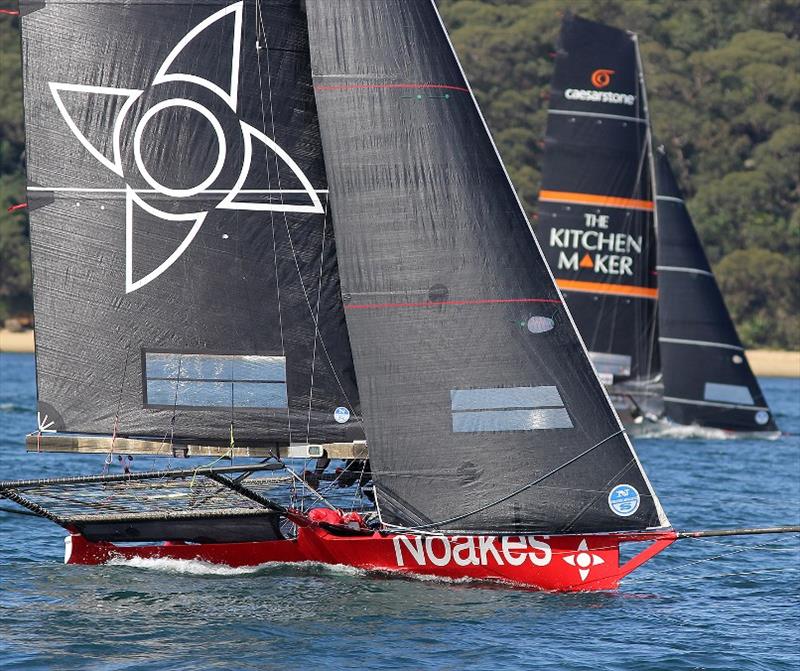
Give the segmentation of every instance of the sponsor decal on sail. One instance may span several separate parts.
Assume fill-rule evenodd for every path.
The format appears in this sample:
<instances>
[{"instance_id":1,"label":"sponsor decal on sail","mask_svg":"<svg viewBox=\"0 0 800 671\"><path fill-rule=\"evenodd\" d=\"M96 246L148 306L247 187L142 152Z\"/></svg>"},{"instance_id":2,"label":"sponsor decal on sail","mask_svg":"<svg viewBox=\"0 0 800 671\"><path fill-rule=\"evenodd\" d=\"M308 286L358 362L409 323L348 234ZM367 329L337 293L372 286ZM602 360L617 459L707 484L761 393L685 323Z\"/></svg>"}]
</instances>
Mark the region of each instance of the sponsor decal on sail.
<instances>
[{"instance_id":1,"label":"sponsor decal on sail","mask_svg":"<svg viewBox=\"0 0 800 671\"><path fill-rule=\"evenodd\" d=\"M183 254L197 235L210 210L175 214L161 211L144 201L128 184L129 180L124 173L121 151L121 134L123 121L145 90L55 82L50 82L49 87L59 112L74 135L84 148L111 171L126 180L126 293L131 293L150 283L171 267ZM225 135L220 120L206 107L193 99L177 97L162 101L146 110L136 123L133 139L134 160L139 174L155 193L177 199L188 198L204 192L216 181L222 171L230 141ZM178 42L162 63L149 87L172 82L182 82L202 87L214 93L236 114L238 106L238 88L243 26L243 2L236 2L211 15L189 30ZM244 155L239 176L235 184L228 186L213 209L230 210L323 213L324 209L317 193L307 177L291 156L272 139L240 119L239 123L244 145ZM142 149L142 138L148 123L158 114L169 107L193 110L203 116L213 129L218 152L206 177L195 186L180 188L162 183L153 176L146 166ZM135 279L133 270L134 222L143 213L169 222L180 221L191 223L191 228L177 248L155 270ZM274 153L299 181L308 200L305 204L250 202L242 198L243 188L251 169L252 156L267 151ZM231 23L229 50L232 55L228 82L216 83L194 73L182 71L176 64L182 52L194 41L205 39L207 29L223 20ZM108 129L111 135L112 157L108 157L89 141L78 125L79 117L69 112L63 101L63 92L83 94L125 100ZM214 49L225 48L215 43Z\"/></svg>"},{"instance_id":2,"label":"sponsor decal on sail","mask_svg":"<svg viewBox=\"0 0 800 671\"><path fill-rule=\"evenodd\" d=\"M527 562L541 568L550 564L552 557L552 550L550 544L533 536L457 536L453 537L439 536L414 536L398 535L393 537L397 567L412 566L444 566L451 563L461 566L480 566L497 565L520 566Z\"/></svg>"},{"instance_id":3,"label":"sponsor decal on sail","mask_svg":"<svg viewBox=\"0 0 800 671\"><path fill-rule=\"evenodd\" d=\"M599 102L613 104L620 104L631 106L635 105L635 95L609 91L600 91L596 90L568 88L563 95L569 100L576 100L590 102ZM597 89L604 88L610 85L615 71L610 69L601 69L593 70L590 77L591 84Z\"/></svg>"},{"instance_id":4,"label":"sponsor decal on sail","mask_svg":"<svg viewBox=\"0 0 800 671\"><path fill-rule=\"evenodd\" d=\"M568 270L577 271L581 269L603 275L618 276L634 276L634 261L641 255L643 242L641 235L636 236L626 233L608 231L610 216L587 213L584 216L585 229L566 228L551 228L549 242L552 248L566 251L559 251L556 267L560 270Z\"/></svg>"}]
</instances>

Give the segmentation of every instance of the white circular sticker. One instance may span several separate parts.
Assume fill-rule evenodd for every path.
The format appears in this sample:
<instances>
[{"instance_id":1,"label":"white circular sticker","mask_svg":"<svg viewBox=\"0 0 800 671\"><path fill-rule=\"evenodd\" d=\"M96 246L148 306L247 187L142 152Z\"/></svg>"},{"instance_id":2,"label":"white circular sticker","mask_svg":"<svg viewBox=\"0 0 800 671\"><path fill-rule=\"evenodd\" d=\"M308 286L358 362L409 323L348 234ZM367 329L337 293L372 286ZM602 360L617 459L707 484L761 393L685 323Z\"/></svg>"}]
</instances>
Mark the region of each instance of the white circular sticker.
<instances>
[{"instance_id":1,"label":"white circular sticker","mask_svg":"<svg viewBox=\"0 0 800 671\"><path fill-rule=\"evenodd\" d=\"M336 422L341 424L345 423L349 420L350 416L350 411L345 407L339 407L335 408L334 414L334 418Z\"/></svg>"},{"instance_id":2,"label":"white circular sticker","mask_svg":"<svg viewBox=\"0 0 800 671\"><path fill-rule=\"evenodd\" d=\"M632 515L638 510L640 503L640 496L637 490L633 486L625 484L621 484L614 487L609 494L608 501L609 506L614 513L620 516L625 517Z\"/></svg>"},{"instance_id":3,"label":"white circular sticker","mask_svg":"<svg viewBox=\"0 0 800 671\"><path fill-rule=\"evenodd\" d=\"M755 419L756 423L763 426L763 425L767 424L769 420L769 413L763 410L759 410L755 415Z\"/></svg>"}]
</instances>

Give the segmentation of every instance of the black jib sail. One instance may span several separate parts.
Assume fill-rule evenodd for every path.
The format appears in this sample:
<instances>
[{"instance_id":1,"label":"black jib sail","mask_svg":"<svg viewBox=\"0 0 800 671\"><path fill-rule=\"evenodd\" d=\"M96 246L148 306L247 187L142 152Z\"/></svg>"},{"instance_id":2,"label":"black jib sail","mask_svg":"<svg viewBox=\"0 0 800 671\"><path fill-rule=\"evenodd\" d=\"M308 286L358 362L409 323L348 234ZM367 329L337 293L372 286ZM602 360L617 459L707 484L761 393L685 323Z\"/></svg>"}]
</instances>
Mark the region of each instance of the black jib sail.
<instances>
[{"instance_id":1,"label":"black jib sail","mask_svg":"<svg viewBox=\"0 0 800 671\"><path fill-rule=\"evenodd\" d=\"M654 212L649 144L649 125L635 35L570 15L564 18L555 62L546 132L543 170L536 231L549 264L564 295L599 372L606 383L655 378L659 370L657 339Z\"/></svg>"},{"instance_id":2,"label":"black jib sail","mask_svg":"<svg viewBox=\"0 0 800 671\"><path fill-rule=\"evenodd\" d=\"M658 249L660 346L663 374L665 408L668 418L682 424L697 424L741 431L778 431L759 385L748 364L745 353L727 309L665 154L661 151L655 151L658 219Z\"/></svg>"},{"instance_id":3,"label":"black jib sail","mask_svg":"<svg viewBox=\"0 0 800 671\"><path fill-rule=\"evenodd\" d=\"M536 243L436 11L430 0L314 0L307 2L312 66L338 249L346 318L353 350L381 519L393 525L437 530L587 532L657 527L668 524L595 374Z\"/></svg>"},{"instance_id":4,"label":"black jib sail","mask_svg":"<svg viewBox=\"0 0 800 671\"><path fill-rule=\"evenodd\" d=\"M28 174L35 303L40 431L162 437L167 433L177 439L270 444L361 439L358 398L339 288L334 234L327 211L327 187L310 72L306 17L299 2L288 0L233 2L220 1L40 2L22 0Z\"/></svg>"}]
</instances>

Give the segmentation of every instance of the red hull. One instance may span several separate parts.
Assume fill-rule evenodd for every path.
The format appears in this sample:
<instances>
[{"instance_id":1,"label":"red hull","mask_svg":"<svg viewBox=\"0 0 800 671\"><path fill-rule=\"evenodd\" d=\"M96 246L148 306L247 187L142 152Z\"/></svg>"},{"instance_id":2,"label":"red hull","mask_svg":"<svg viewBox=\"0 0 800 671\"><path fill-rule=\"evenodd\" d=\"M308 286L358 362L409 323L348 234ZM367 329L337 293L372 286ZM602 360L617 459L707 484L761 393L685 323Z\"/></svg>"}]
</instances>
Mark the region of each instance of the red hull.
<instances>
[{"instance_id":1,"label":"red hull","mask_svg":"<svg viewBox=\"0 0 800 671\"><path fill-rule=\"evenodd\" d=\"M616 589L622 578L676 540L678 535L674 531L631 534L565 535L553 536L441 536L369 533L362 535L345 535L346 529L333 533L314 522L300 528L296 540L208 544L167 544L143 546L120 546L107 542L90 542L78 533L67 537L66 564L100 564L115 559L148 558L168 558L180 560L197 560L234 567L253 566L274 562L317 562L383 572L446 578L497 581L551 591L591 591ZM651 541L651 545L620 566L619 544L633 541Z\"/></svg>"}]
</instances>

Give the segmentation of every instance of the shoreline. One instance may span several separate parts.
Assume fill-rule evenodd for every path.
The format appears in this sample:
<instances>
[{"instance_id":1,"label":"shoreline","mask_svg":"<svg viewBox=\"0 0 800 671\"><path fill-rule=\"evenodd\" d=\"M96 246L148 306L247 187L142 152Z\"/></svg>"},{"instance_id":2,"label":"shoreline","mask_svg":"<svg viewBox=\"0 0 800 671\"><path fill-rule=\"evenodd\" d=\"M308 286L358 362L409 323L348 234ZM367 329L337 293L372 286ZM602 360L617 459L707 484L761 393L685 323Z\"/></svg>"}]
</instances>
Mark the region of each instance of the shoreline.
<instances>
[{"instance_id":1,"label":"shoreline","mask_svg":"<svg viewBox=\"0 0 800 671\"><path fill-rule=\"evenodd\" d=\"M800 377L800 351L766 350L747 350L747 358L755 374L761 377L780 377L795 378ZM13 332L0 328L0 353L34 353L34 342L33 331Z\"/></svg>"}]
</instances>

